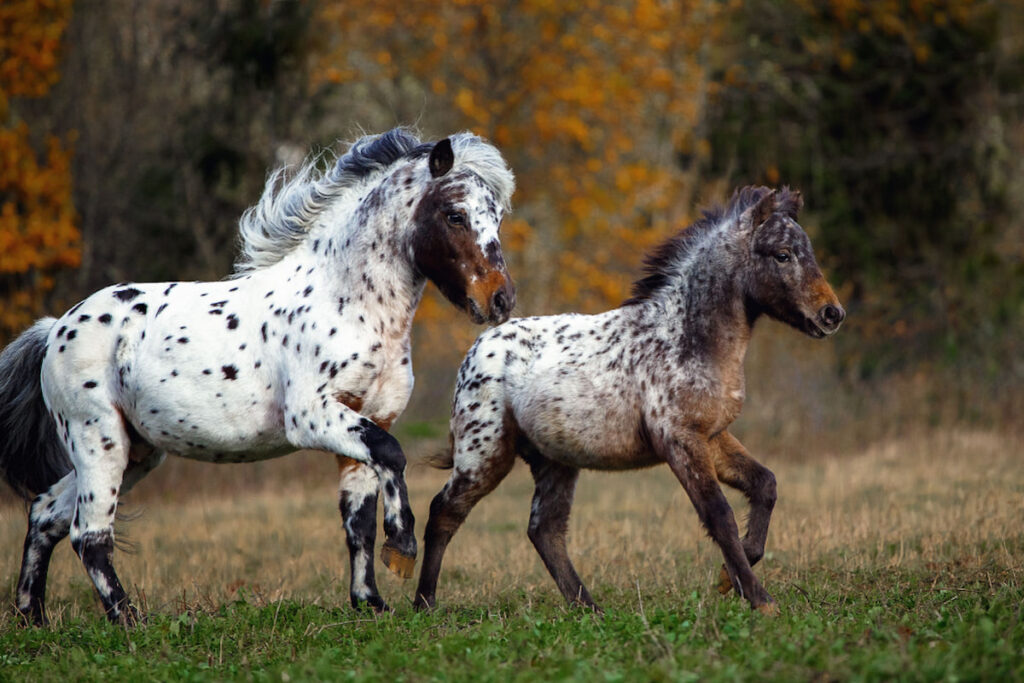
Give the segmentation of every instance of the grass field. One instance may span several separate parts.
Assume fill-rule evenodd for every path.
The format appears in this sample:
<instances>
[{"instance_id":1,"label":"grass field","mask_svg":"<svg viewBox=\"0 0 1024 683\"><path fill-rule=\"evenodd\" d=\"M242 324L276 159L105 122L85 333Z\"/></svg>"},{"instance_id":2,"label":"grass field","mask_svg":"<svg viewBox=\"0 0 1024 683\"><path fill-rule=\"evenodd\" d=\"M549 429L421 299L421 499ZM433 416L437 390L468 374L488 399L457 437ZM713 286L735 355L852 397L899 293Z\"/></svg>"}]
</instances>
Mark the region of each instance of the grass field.
<instances>
[{"instance_id":1,"label":"grass field","mask_svg":"<svg viewBox=\"0 0 1024 683\"><path fill-rule=\"evenodd\" d=\"M712 588L721 559L667 468L620 474L584 473L570 530L570 553L605 613L602 617L566 608L525 535L532 486L526 468L518 465L506 482L474 511L445 556L436 612L421 615L410 608L413 586L378 569L382 592L397 611L380 618L348 608L344 545L334 500L333 461L312 453L257 465L217 466L170 461L127 498L126 510L137 516L118 530L136 549L115 557L120 574L150 622L130 632L105 624L81 566L65 542L55 553L48 595L51 629L23 629L8 609L0 615L0 680L141 679L372 680L573 678L579 680L871 680L1024 680L1024 452L1020 438L991 432L936 431L871 445L860 450L765 462L778 475L780 495L764 560L755 571L783 608L777 618L762 618L734 596L721 597ZM13 596L24 529L23 507L11 501L0 508L0 571L8 601ZM446 474L414 465L407 474L419 525ZM436 440L405 436L412 458L436 446ZM745 509L742 498L730 496L738 513Z\"/></svg>"}]
</instances>

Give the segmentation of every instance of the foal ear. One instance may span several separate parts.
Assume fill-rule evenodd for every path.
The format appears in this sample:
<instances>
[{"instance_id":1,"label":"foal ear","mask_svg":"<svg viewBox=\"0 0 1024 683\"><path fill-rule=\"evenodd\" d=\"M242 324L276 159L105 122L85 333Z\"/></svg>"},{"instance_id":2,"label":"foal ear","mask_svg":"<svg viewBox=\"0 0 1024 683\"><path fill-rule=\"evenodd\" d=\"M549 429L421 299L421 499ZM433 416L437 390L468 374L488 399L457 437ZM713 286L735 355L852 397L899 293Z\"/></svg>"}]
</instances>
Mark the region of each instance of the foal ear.
<instances>
[{"instance_id":1,"label":"foal ear","mask_svg":"<svg viewBox=\"0 0 1024 683\"><path fill-rule=\"evenodd\" d=\"M429 156L429 166L432 178L436 178L441 177L450 171L454 162L454 156L451 141L448 137L435 144Z\"/></svg>"},{"instance_id":2,"label":"foal ear","mask_svg":"<svg viewBox=\"0 0 1024 683\"><path fill-rule=\"evenodd\" d=\"M773 189L767 193L750 209L751 217L751 227L755 228L759 226L771 217L776 211L776 190Z\"/></svg>"},{"instance_id":3,"label":"foal ear","mask_svg":"<svg viewBox=\"0 0 1024 683\"><path fill-rule=\"evenodd\" d=\"M780 203L779 209L785 213L794 220L797 220L799 212L803 207L802 193L798 190L789 190L784 187L782 199Z\"/></svg>"}]
</instances>

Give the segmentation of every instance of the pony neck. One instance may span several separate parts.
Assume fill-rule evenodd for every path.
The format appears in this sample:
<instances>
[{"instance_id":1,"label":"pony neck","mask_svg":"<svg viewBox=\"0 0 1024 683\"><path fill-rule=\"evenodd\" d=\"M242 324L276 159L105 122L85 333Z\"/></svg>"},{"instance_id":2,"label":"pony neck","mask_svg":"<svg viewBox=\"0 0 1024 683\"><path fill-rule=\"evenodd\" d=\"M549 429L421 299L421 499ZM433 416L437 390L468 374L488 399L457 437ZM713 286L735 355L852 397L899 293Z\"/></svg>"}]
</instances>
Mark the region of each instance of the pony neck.
<instances>
[{"instance_id":1,"label":"pony neck","mask_svg":"<svg viewBox=\"0 0 1024 683\"><path fill-rule=\"evenodd\" d=\"M340 310L358 310L363 319L390 334L409 334L415 312L423 295L427 280L415 269L406 236L413 228L413 211L405 192L384 193L382 184L370 192L355 207L332 207L325 212L293 255L284 260L290 262L284 269L294 270L302 263L315 269L311 274Z\"/></svg>"}]
</instances>

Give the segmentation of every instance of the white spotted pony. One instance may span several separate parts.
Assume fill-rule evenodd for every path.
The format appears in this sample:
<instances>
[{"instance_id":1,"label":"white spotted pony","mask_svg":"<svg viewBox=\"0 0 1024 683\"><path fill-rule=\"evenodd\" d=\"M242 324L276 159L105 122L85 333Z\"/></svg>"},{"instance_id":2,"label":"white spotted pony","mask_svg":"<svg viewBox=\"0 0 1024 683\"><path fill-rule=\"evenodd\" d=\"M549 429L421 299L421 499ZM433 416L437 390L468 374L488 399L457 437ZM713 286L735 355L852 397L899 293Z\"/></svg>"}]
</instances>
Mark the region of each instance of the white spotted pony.
<instances>
[{"instance_id":1,"label":"white spotted pony","mask_svg":"<svg viewBox=\"0 0 1024 683\"><path fill-rule=\"evenodd\" d=\"M32 499L16 604L27 620L43 624L46 575L53 546L68 534L111 620L130 623L139 619L111 565L117 499L170 454L213 462L245 462L280 456L299 449L319 449L337 454L341 471L340 506L351 552L353 601L385 609L374 582L372 562L378 489L383 493L386 540L381 559L399 574L410 575L417 548L404 478L405 455L387 429L407 404L413 386L409 331L427 279L477 322L506 320L514 304L514 290L502 258L497 232L514 188L514 178L497 149L468 132L425 145L402 128L362 138L324 174L310 161L291 178L273 174L261 199L241 220L242 253L233 276L223 281L114 285L91 295L58 319L43 318L0 353L0 471L16 491Z\"/></svg>"},{"instance_id":2,"label":"white spotted pony","mask_svg":"<svg viewBox=\"0 0 1024 683\"><path fill-rule=\"evenodd\" d=\"M617 309L596 315L571 314L513 320L482 334L465 358L458 376L451 423L452 450L435 464L454 467L451 477L432 502L424 540L424 555L415 605L432 607L445 548L474 505L506 476L518 455L529 464L536 485L528 528L529 537L566 600L597 609L567 555L566 542L569 516L579 469L624 470L668 463L725 559L720 586L724 593L734 587L755 609L774 613L776 605L750 569L762 556L776 492L774 475L753 459L727 429L740 412L744 398L743 362L755 320L766 314L818 339L836 332L846 315L819 269L807 235L795 220L801 204L800 193L748 187L738 191L725 209L714 210L649 255L646 276L634 285L634 297ZM744 491L751 505L747 535L742 540L719 481Z\"/></svg>"}]
</instances>

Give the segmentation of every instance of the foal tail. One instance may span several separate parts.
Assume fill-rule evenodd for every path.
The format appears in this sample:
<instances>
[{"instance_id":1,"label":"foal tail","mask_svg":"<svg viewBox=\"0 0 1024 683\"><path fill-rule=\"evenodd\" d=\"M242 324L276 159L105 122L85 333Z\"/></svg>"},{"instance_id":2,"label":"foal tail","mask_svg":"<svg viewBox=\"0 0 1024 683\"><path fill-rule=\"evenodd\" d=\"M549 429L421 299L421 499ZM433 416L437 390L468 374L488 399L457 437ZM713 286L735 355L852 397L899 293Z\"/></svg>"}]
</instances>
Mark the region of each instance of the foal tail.
<instances>
[{"instance_id":1,"label":"foal tail","mask_svg":"<svg viewBox=\"0 0 1024 683\"><path fill-rule=\"evenodd\" d=\"M454 448L453 435L449 432L449 439L447 448L427 455L423 457L423 462L437 469L452 469L454 465Z\"/></svg>"},{"instance_id":2,"label":"foal tail","mask_svg":"<svg viewBox=\"0 0 1024 683\"><path fill-rule=\"evenodd\" d=\"M60 442L55 422L48 412L42 397L40 374L49 332L55 322L56 318L43 318L23 333L0 353L0 474L19 495L28 499L46 490L70 471L72 466Z\"/></svg>"}]
</instances>

